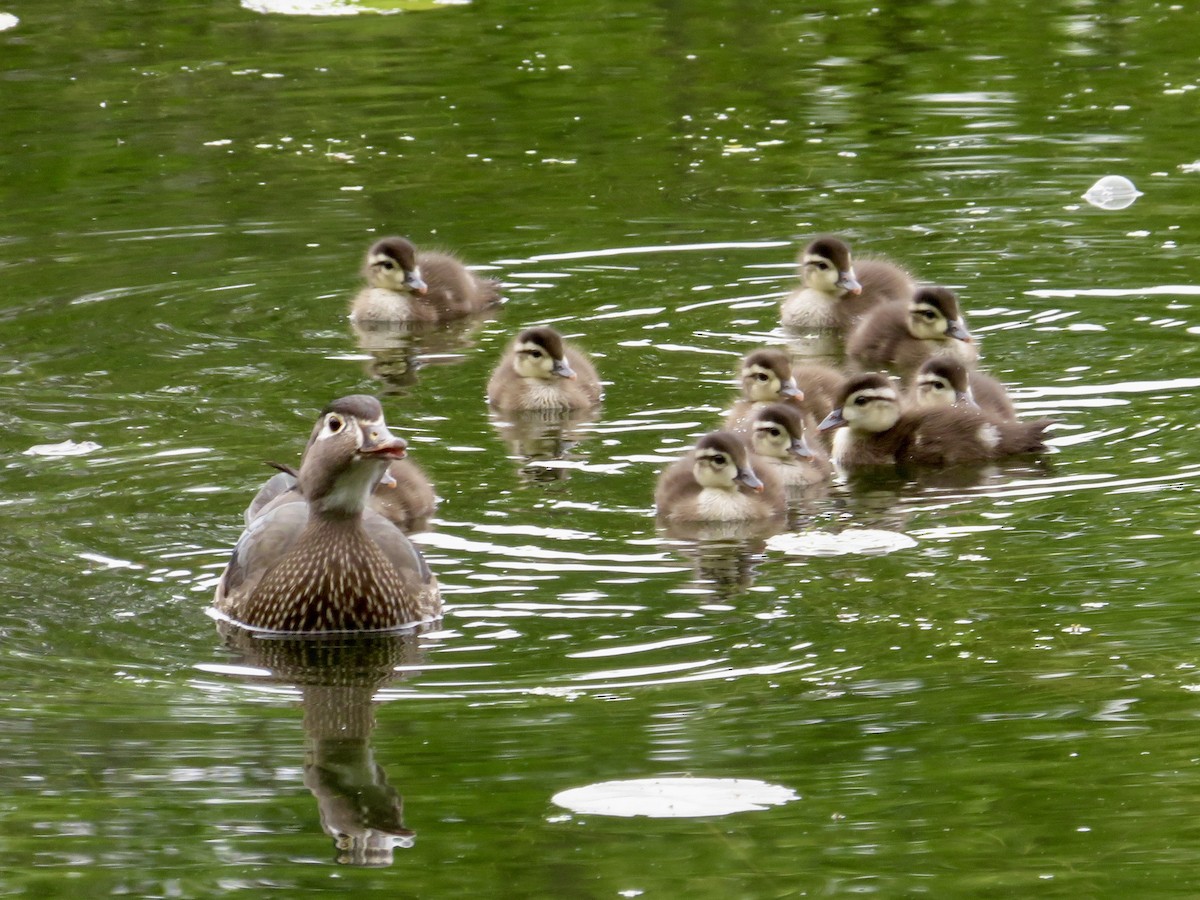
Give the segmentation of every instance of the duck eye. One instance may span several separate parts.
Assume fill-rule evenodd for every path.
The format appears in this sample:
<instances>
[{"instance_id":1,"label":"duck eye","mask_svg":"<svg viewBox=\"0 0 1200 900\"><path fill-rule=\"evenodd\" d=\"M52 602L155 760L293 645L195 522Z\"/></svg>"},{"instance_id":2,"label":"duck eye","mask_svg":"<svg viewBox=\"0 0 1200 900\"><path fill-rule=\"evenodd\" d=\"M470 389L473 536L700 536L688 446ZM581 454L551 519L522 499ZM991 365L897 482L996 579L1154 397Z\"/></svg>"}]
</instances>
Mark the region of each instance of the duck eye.
<instances>
[{"instance_id":1,"label":"duck eye","mask_svg":"<svg viewBox=\"0 0 1200 900\"><path fill-rule=\"evenodd\" d=\"M330 432L335 434L342 430L344 423L342 419L336 415L331 414L327 420L327 425Z\"/></svg>"},{"instance_id":2,"label":"duck eye","mask_svg":"<svg viewBox=\"0 0 1200 900\"><path fill-rule=\"evenodd\" d=\"M822 261L817 261L815 264L817 268L823 271L827 271L830 267L829 263Z\"/></svg>"},{"instance_id":3,"label":"duck eye","mask_svg":"<svg viewBox=\"0 0 1200 900\"><path fill-rule=\"evenodd\" d=\"M869 401L868 397L862 396L858 396L853 401L856 406L865 406Z\"/></svg>"},{"instance_id":4,"label":"duck eye","mask_svg":"<svg viewBox=\"0 0 1200 900\"><path fill-rule=\"evenodd\" d=\"M768 429L769 434L774 437L778 437L781 435L781 431L778 427L773 427Z\"/></svg>"},{"instance_id":5,"label":"duck eye","mask_svg":"<svg viewBox=\"0 0 1200 900\"><path fill-rule=\"evenodd\" d=\"M768 374L761 372L753 374L755 379L760 382L764 382L768 380Z\"/></svg>"},{"instance_id":6,"label":"duck eye","mask_svg":"<svg viewBox=\"0 0 1200 900\"><path fill-rule=\"evenodd\" d=\"M529 351L529 354L532 358L539 359L543 356L543 353L537 349Z\"/></svg>"},{"instance_id":7,"label":"duck eye","mask_svg":"<svg viewBox=\"0 0 1200 900\"><path fill-rule=\"evenodd\" d=\"M931 310L924 310L921 314L926 320L931 321L936 318L936 314Z\"/></svg>"},{"instance_id":8,"label":"duck eye","mask_svg":"<svg viewBox=\"0 0 1200 900\"><path fill-rule=\"evenodd\" d=\"M712 458L714 465L719 466L723 466L726 464L727 460L726 456L722 454L715 454Z\"/></svg>"},{"instance_id":9,"label":"duck eye","mask_svg":"<svg viewBox=\"0 0 1200 900\"><path fill-rule=\"evenodd\" d=\"M395 263L390 260L383 260L378 263L382 268L389 271L395 268Z\"/></svg>"}]
</instances>

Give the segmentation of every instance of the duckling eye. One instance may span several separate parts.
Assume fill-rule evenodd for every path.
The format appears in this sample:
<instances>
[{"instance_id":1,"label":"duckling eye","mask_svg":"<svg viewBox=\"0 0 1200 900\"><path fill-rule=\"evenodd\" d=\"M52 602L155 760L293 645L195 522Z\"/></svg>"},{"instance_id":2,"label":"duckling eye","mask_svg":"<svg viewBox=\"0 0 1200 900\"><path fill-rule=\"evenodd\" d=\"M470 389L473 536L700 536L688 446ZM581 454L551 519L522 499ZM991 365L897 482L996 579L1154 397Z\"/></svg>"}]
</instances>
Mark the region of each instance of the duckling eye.
<instances>
[{"instance_id":1,"label":"duckling eye","mask_svg":"<svg viewBox=\"0 0 1200 900\"><path fill-rule=\"evenodd\" d=\"M779 437L781 434L780 428L773 427L767 429L769 434L774 437Z\"/></svg>"},{"instance_id":2,"label":"duckling eye","mask_svg":"<svg viewBox=\"0 0 1200 900\"><path fill-rule=\"evenodd\" d=\"M714 454L711 458L715 466L723 466L726 464L727 460L726 456L722 454Z\"/></svg>"},{"instance_id":3,"label":"duckling eye","mask_svg":"<svg viewBox=\"0 0 1200 900\"><path fill-rule=\"evenodd\" d=\"M342 430L344 423L342 419L336 415L331 414L327 419L327 426L330 432L335 434Z\"/></svg>"},{"instance_id":4,"label":"duckling eye","mask_svg":"<svg viewBox=\"0 0 1200 900\"><path fill-rule=\"evenodd\" d=\"M382 260L377 264L382 268L389 271L395 268L395 263L390 260Z\"/></svg>"},{"instance_id":5,"label":"duckling eye","mask_svg":"<svg viewBox=\"0 0 1200 900\"><path fill-rule=\"evenodd\" d=\"M928 321L932 321L936 318L936 314L931 310L924 310L920 312L920 315Z\"/></svg>"},{"instance_id":6,"label":"duckling eye","mask_svg":"<svg viewBox=\"0 0 1200 900\"><path fill-rule=\"evenodd\" d=\"M533 358L538 359L542 358L543 353L537 349L529 351L529 355Z\"/></svg>"},{"instance_id":7,"label":"duckling eye","mask_svg":"<svg viewBox=\"0 0 1200 900\"><path fill-rule=\"evenodd\" d=\"M830 268L830 264L824 261L816 261L815 266L822 271L826 271Z\"/></svg>"},{"instance_id":8,"label":"duckling eye","mask_svg":"<svg viewBox=\"0 0 1200 900\"><path fill-rule=\"evenodd\" d=\"M857 406L865 406L869 402L869 398L864 396L860 396L855 398L853 402Z\"/></svg>"},{"instance_id":9,"label":"duckling eye","mask_svg":"<svg viewBox=\"0 0 1200 900\"><path fill-rule=\"evenodd\" d=\"M757 372L759 373L754 373L754 378L760 382L764 382L768 380L768 374L761 372Z\"/></svg>"}]
</instances>

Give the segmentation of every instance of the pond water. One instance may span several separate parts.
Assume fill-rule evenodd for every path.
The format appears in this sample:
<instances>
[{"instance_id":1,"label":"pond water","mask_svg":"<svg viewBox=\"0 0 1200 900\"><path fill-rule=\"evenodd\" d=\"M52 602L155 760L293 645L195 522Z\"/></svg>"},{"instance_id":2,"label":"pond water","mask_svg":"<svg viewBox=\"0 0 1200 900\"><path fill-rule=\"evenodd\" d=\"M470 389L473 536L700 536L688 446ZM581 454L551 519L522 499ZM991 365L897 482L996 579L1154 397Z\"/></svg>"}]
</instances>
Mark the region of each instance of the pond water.
<instances>
[{"instance_id":1,"label":"pond water","mask_svg":"<svg viewBox=\"0 0 1200 900\"><path fill-rule=\"evenodd\" d=\"M402 895L427 897L1191 896L1199 889L1196 547L1200 159L1195 139L1200 13L1185 4L1060 0L1028 16L996 1L843 3L824 13L774 2L600 3L385 3L396 15L304 15L306 3L11 0L0 9L0 298L3 550L0 679L0 892L20 896ZM832 483L773 540L676 541L656 531L651 500L656 473L729 407L737 358L758 345L782 342L776 303L792 284L797 246L827 230L959 291L990 371L1009 385L1023 416L1052 415L1054 453L959 480ZM443 499L421 545L443 584L447 613L435 631L356 647L226 642L205 610L268 459L296 462L316 412L334 396L375 392ZM453 250L506 285L507 303L488 320L412 338L362 339L345 319L365 246L390 232ZM483 404L483 384L510 335L549 322L591 351L608 386L604 408L547 464L516 458ZM1142 194L1120 209L1094 207L1082 195L1105 175L1128 177ZM325 830L373 831L336 845Z\"/></svg>"}]
</instances>

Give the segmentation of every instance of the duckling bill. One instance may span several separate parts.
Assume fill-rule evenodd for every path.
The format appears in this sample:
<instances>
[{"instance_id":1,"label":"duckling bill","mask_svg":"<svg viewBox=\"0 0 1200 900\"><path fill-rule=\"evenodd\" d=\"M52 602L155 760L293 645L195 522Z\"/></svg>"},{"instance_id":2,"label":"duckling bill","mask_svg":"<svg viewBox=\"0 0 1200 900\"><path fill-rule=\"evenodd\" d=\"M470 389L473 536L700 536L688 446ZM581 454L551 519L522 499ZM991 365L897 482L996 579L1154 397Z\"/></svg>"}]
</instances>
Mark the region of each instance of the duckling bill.
<instances>
[{"instance_id":1,"label":"duckling bill","mask_svg":"<svg viewBox=\"0 0 1200 900\"><path fill-rule=\"evenodd\" d=\"M419 551L396 525L369 507L369 497L392 461L404 458L407 442L388 431L379 401L363 394L337 399L323 410L317 422L315 440L305 455L298 473L297 487L265 505L246 527L216 588L213 605L218 613L245 627L285 633L351 632L395 629L438 618L442 609L438 584Z\"/></svg>"}]
</instances>

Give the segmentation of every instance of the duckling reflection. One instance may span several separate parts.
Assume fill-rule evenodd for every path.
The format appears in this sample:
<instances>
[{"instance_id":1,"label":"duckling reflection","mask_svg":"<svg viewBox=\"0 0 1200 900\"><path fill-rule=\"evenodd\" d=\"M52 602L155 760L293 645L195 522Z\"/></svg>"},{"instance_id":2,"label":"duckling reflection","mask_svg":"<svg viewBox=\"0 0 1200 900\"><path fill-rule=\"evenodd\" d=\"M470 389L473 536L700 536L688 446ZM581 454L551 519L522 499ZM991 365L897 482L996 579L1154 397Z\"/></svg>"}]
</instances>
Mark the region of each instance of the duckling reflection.
<instances>
[{"instance_id":1,"label":"duckling reflection","mask_svg":"<svg viewBox=\"0 0 1200 900\"><path fill-rule=\"evenodd\" d=\"M356 866L387 866L393 863L395 847L412 847L417 833L404 824L402 795L388 782L387 774L375 758L370 739L376 725L374 695L378 689L397 679L396 666L413 667L422 659L416 631L383 635L342 635L324 638L291 638L263 637L223 621L218 627L228 647L243 664L268 671L269 681L294 685L300 692L305 736L304 783L317 801L321 827L333 839L337 863Z\"/></svg>"},{"instance_id":2,"label":"duckling reflection","mask_svg":"<svg viewBox=\"0 0 1200 900\"><path fill-rule=\"evenodd\" d=\"M780 530L777 525L765 522L685 522L660 520L660 533L666 540L664 546L690 562L695 574L694 581L697 587L709 591L720 601L730 600L753 587L757 569L765 554L766 540Z\"/></svg>"},{"instance_id":3,"label":"duckling reflection","mask_svg":"<svg viewBox=\"0 0 1200 900\"><path fill-rule=\"evenodd\" d=\"M366 364L367 374L383 382L391 393L404 393L418 382L420 369L434 365L456 365L467 359L468 351L478 343L478 336L484 326L497 318L496 308L490 308L484 312L443 324L419 321L363 320L352 319L350 323L359 347L371 357Z\"/></svg>"},{"instance_id":4,"label":"duckling reflection","mask_svg":"<svg viewBox=\"0 0 1200 900\"><path fill-rule=\"evenodd\" d=\"M586 433L586 426L598 420L599 408L591 407L582 409L491 411L490 418L500 438L507 445L509 457L518 462L520 474L524 480L542 483L564 481L570 477L571 466L554 464L574 459L572 452Z\"/></svg>"}]
</instances>

